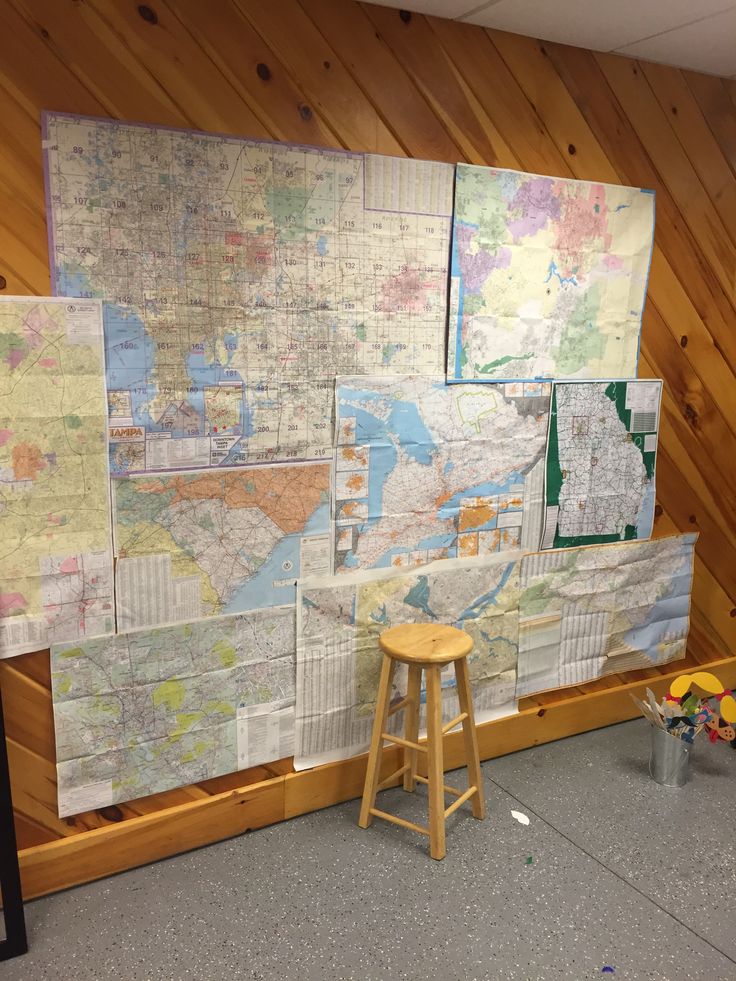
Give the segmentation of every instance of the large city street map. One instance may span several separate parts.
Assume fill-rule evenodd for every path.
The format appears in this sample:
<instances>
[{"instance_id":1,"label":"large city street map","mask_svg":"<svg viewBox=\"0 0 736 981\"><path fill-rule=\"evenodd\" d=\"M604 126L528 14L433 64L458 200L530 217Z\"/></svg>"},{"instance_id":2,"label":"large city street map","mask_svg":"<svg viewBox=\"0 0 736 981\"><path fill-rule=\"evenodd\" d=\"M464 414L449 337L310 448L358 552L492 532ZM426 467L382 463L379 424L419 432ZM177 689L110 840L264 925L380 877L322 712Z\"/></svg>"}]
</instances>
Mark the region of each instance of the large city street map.
<instances>
[{"instance_id":1,"label":"large city street map","mask_svg":"<svg viewBox=\"0 0 736 981\"><path fill-rule=\"evenodd\" d=\"M330 456L332 442L331 416L335 375L390 371L437 374L443 367L453 166L445 164L280 144L52 113L46 115L44 139L55 290L62 295L104 298L111 469L116 474Z\"/></svg>"}]
</instances>

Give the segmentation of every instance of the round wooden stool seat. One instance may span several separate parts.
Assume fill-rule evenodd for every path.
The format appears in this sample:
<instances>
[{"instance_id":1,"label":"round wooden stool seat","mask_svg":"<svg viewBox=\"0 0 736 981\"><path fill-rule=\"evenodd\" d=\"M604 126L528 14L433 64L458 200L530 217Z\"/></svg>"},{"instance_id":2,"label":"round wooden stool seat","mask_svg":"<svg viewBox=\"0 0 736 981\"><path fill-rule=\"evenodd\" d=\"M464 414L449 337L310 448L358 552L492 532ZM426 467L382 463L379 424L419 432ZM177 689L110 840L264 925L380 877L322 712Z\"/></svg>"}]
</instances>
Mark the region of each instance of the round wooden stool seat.
<instances>
[{"instance_id":1,"label":"round wooden stool seat","mask_svg":"<svg viewBox=\"0 0 736 981\"><path fill-rule=\"evenodd\" d=\"M395 659L408 664L446 664L467 656L473 648L473 640L466 632L452 626L437 624L402 624L381 632L379 639L379 645L382 651Z\"/></svg>"}]
</instances>

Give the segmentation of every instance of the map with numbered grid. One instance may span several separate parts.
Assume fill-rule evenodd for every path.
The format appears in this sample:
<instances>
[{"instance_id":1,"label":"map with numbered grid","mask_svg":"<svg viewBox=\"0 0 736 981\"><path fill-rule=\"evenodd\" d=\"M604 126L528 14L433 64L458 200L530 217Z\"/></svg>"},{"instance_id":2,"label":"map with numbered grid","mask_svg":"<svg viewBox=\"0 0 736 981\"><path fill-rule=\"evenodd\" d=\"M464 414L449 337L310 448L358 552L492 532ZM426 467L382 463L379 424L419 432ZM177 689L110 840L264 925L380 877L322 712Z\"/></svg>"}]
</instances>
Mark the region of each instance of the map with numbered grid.
<instances>
[{"instance_id":1,"label":"map with numbered grid","mask_svg":"<svg viewBox=\"0 0 736 981\"><path fill-rule=\"evenodd\" d=\"M696 534L671 536L655 540L549 551L523 557L521 564L517 698L564 686L581 684L601 676L656 666L684 657L686 653Z\"/></svg>"},{"instance_id":2,"label":"map with numbered grid","mask_svg":"<svg viewBox=\"0 0 736 981\"><path fill-rule=\"evenodd\" d=\"M118 629L125 630L196 619L201 617L295 603L295 580L301 576L327 574L330 570L329 464L318 462L117 478L113 483L116 557L116 589Z\"/></svg>"},{"instance_id":3,"label":"map with numbered grid","mask_svg":"<svg viewBox=\"0 0 736 981\"><path fill-rule=\"evenodd\" d=\"M472 636L474 647L467 659L477 723L515 713L517 709L514 696L517 657L520 551L479 557L435 562L417 570L375 570L303 582L298 586L296 731L295 766L297 770L364 752L369 743L382 660L377 640L381 632L401 623L441 623L454 625ZM443 720L447 722L459 713L453 666L447 666L442 670ZM399 667L394 676L392 700L406 694L406 665ZM403 720L398 714L389 721L390 732ZM419 727L423 728L424 713L422 709Z\"/></svg>"},{"instance_id":4,"label":"map with numbered grid","mask_svg":"<svg viewBox=\"0 0 736 981\"><path fill-rule=\"evenodd\" d=\"M451 269L451 290L447 372L449 381L511 381L528 379L632 377L636 374L640 329L654 235L654 192L621 186L534 175L514 171L457 164Z\"/></svg>"},{"instance_id":5,"label":"map with numbered grid","mask_svg":"<svg viewBox=\"0 0 736 981\"><path fill-rule=\"evenodd\" d=\"M480 556L515 548L537 549L541 532L544 455L547 432L550 387L547 383L447 386L443 378L389 376L338 378L336 390L336 455L334 480L335 572L344 572L361 568L412 567L440 558Z\"/></svg>"},{"instance_id":6,"label":"map with numbered grid","mask_svg":"<svg viewBox=\"0 0 736 981\"><path fill-rule=\"evenodd\" d=\"M656 456L662 383L658 380L619 380L607 382L557 382L553 384L545 474L545 520L541 547L545 549L650 538L654 524Z\"/></svg>"},{"instance_id":7,"label":"map with numbered grid","mask_svg":"<svg viewBox=\"0 0 736 981\"><path fill-rule=\"evenodd\" d=\"M263 461L331 456L334 376L387 371L437 374L443 367L453 176L452 165L250 140L53 113L44 116L44 142L55 291L68 296L104 298L111 469L114 474L238 465Z\"/></svg>"},{"instance_id":8,"label":"map with numbered grid","mask_svg":"<svg viewBox=\"0 0 736 981\"><path fill-rule=\"evenodd\" d=\"M53 642L110 633L114 625L111 535L107 470L105 397L103 380L101 307L98 301L75 302L33 297L0 297L0 658L43 649Z\"/></svg>"},{"instance_id":9,"label":"map with numbered grid","mask_svg":"<svg viewBox=\"0 0 736 981\"><path fill-rule=\"evenodd\" d=\"M51 665L56 739L60 817L164 791L289 756L293 751L295 680L294 608L260 611L51 647Z\"/></svg>"}]
</instances>

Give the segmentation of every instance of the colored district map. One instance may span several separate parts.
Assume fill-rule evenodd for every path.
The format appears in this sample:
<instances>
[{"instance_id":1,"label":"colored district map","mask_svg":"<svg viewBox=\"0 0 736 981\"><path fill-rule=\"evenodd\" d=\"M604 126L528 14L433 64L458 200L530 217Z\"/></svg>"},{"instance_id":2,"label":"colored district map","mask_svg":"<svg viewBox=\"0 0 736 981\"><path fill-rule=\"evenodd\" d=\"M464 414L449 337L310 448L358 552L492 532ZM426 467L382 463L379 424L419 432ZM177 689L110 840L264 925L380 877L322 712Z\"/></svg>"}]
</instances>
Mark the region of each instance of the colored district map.
<instances>
[{"instance_id":1,"label":"colored district map","mask_svg":"<svg viewBox=\"0 0 736 981\"><path fill-rule=\"evenodd\" d=\"M119 629L123 630L295 603L295 580L300 576L328 573L330 566L329 504L330 466L326 463L306 463L230 470L120 478L114 481L117 607Z\"/></svg>"},{"instance_id":2,"label":"colored district map","mask_svg":"<svg viewBox=\"0 0 736 981\"><path fill-rule=\"evenodd\" d=\"M99 302L70 303L64 299L0 298L0 518L3 524L0 545L0 658L42 649L52 642L108 633L114 626L111 541L106 449L106 419L102 359L102 320Z\"/></svg>"},{"instance_id":3,"label":"colored district map","mask_svg":"<svg viewBox=\"0 0 736 981\"><path fill-rule=\"evenodd\" d=\"M483 555L514 548L538 548L541 531L544 456L549 408L549 384L543 383L447 386L444 379L402 376L398 377L339 378L336 391L337 435L334 504L335 528L335 572L361 568L416 566L435 559Z\"/></svg>"},{"instance_id":4,"label":"colored district map","mask_svg":"<svg viewBox=\"0 0 736 981\"><path fill-rule=\"evenodd\" d=\"M375 570L331 579L311 580L299 588L297 637L297 706L295 765L298 769L364 752L369 742L382 659L378 644L378 634L394 625L409 622L452 624L469 633L475 645L468 659L477 722L515 712L514 694L517 653L520 552L509 552L482 558L449 560L433 563L413 572ZM456 717L459 711L453 669L450 665L442 674L444 721ZM394 679L394 695L401 698L406 692L406 666L397 670ZM394 716L389 723L393 732L402 716Z\"/></svg>"},{"instance_id":5,"label":"colored district map","mask_svg":"<svg viewBox=\"0 0 736 981\"><path fill-rule=\"evenodd\" d=\"M545 500L545 525L541 545L542 549L649 538L652 532L654 519L656 450L662 382L657 380L630 380L605 382L563 382L553 383L546 465Z\"/></svg>"},{"instance_id":6,"label":"colored district map","mask_svg":"<svg viewBox=\"0 0 736 981\"><path fill-rule=\"evenodd\" d=\"M52 647L51 654L60 817L177 788L289 755L293 752L294 654L294 608L255 612Z\"/></svg>"},{"instance_id":7,"label":"colored district map","mask_svg":"<svg viewBox=\"0 0 736 981\"><path fill-rule=\"evenodd\" d=\"M335 375L400 371L436 374L443 366L453 169L452 165L263 142L57 114L46 114L44 142L56 291L65 295L104 298L112 473L239 465L261 461L330 457Z\"/></svg>"},{"instance_id":8,"label":"colored district map","mask_svg":"<svg viewBox=\"0 0 736 981\"><path fill-rule=\"evenodd\" d=\"M525 556L521 564L521 580L517 698L553 688L584 683L602 675L650 667L685 657L686 650L696 535L679 535L660 539L546 552Z\"/></svg>"},{"instance_id":9,"label":"colored district map","mask_svg":"<svg viewBox=\"0 0 736 981\"><path fill-rule=\"evenodd\" d=\"M517 172L459 164L457 168L451 268L450 326L448 348L448 380L514 381L519 379L628 377L636 374L640 328L654 233L654 193L633 188L532 175Z\"/></svg>"}]
</instances>

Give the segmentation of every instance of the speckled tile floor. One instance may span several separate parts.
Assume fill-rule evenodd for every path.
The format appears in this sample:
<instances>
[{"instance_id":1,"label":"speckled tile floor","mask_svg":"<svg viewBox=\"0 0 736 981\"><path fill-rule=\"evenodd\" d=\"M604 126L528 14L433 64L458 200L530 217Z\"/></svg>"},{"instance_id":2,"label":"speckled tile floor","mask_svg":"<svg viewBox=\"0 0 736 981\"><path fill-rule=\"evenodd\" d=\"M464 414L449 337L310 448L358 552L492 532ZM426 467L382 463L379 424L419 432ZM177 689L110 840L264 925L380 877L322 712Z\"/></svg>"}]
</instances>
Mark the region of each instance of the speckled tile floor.
<instances>
[{"instance_id":1,"label":"speckled tile floor","mask_svg":"<svg viewBox=\"0 0 736 981\"><path fill-rule=\"evenodd\" d=\"M489 818L480 824L462 811L451 818L446 861L437 864L427 857L423 839L379 821L368 832L356 829L358 802L352 802L27 905L31 954L0 965L0 981L103 981L173 981L357 979L364 981L444 981L614 978L654 981L732 981L736 976L736 867L732 825L736 806L736 753L729 746L699 744L691 782L680 790L666 790L648 779L648 726L638 720L485 763ZM423 823L426 798L395 791L382 794L382 806ZM524 827L511 817L512 808L528 814L531 823Z\"/></svg>"}]
</instances>

